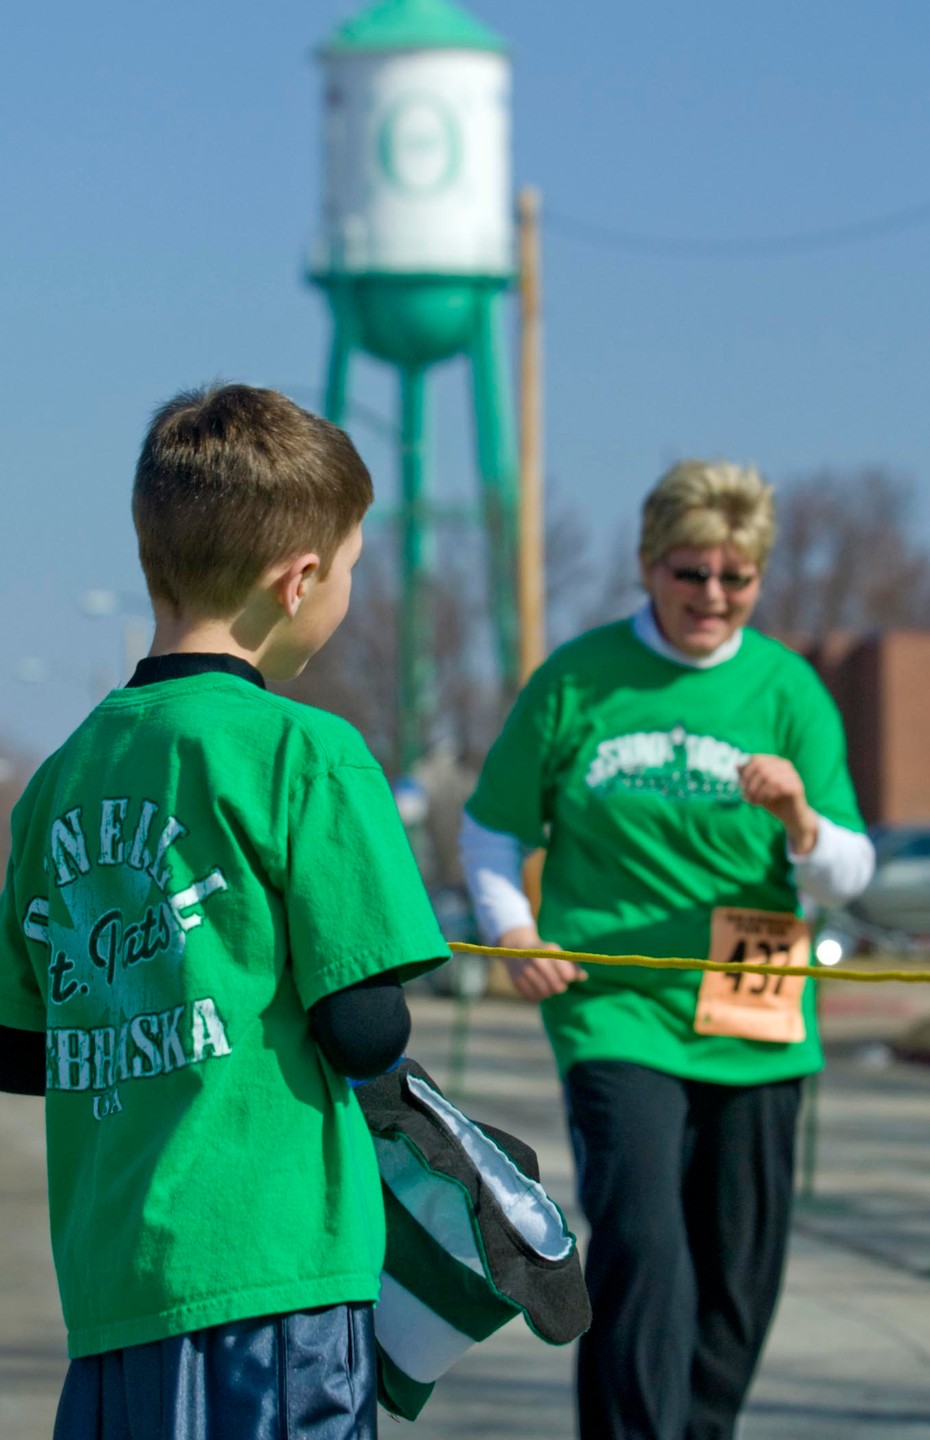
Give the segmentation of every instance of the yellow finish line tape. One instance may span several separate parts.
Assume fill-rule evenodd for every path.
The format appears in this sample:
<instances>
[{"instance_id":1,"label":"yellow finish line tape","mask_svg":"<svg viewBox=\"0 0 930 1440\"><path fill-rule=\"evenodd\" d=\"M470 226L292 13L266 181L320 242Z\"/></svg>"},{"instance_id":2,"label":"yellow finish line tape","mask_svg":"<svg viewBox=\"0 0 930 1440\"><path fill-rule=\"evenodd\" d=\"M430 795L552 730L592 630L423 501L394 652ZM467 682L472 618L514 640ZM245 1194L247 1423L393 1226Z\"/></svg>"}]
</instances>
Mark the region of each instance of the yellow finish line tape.
<instances>
[{"instance_id":1,"label":"yellow finish line tape","mask_svg":"<svg viewBox=\"0 0 930 1440\"><path fill-rule=\"evenodd\" d=\"M556 950L550 948L530 949L512 949L484 946L455 941L447 943L453 952L491 957L522 959L537 957L553 957L570 961L583 966L586 962L616 966L634 966L657 969L713 971L729 974L749 974L868 983L895 982L914 983L930 983L930 971L872 970L856 970L819 966L783 966L759 962L722 963L695 959L650 957L635 955L613 955Z\"/></svg>"}]
</instances>

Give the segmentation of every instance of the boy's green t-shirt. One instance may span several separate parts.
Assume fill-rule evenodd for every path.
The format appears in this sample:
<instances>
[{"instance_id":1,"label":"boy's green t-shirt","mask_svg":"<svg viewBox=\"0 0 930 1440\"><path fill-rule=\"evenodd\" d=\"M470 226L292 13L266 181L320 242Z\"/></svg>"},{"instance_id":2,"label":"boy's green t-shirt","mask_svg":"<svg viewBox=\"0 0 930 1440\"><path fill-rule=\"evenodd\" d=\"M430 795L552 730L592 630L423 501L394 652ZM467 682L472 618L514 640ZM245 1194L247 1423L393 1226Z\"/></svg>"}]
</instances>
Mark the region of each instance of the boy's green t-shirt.
<instances>
[{"instance_id":1,"label":"boy's green t-shirt","mask_svg":"<svg viewBox=\"0 0 930 1440\"><path fill-rule=\"evenodd\" d=\"M234 675L211 673L112 693L36 774L14 813L12 859L0 909L0 1024L47 1032L47 1130L52 1241L72 1356L84 1355L263 1314L376 1298L384 1248L384 1218L375 1156L365 1121L347 1082L330 1068L308 1035L307 1009L325 996L388 968L407 979L449 955L423 887L385 778L357 732L343 720L275 696Z\"/></svg>"},{"instance_id":2,"label":"boy's green t-shirt","mask_svg":"<svg viewBox=\"0 0 930 1440\"><path fill-rule=\"evenodd\" d=\"M547 849L539 925L541 935L569 950L611 954L707 958L712 914L718 906L798 914L798 900L782 826L770 814L741 800L736 767L754 753L778 754L795 763L814 809L841 826L864 829L846 766L844 737L837 709L808 663L773 640L747 629L735 657L703 670L675 664L641 644L627 621L597 629L562 647L532 677L488 757L467 810L478 823ZM580 1060L623 1059L691 1078L721 1083L759 1083L808 1074L822 1065L811 982L804 985L805 1040L788 1044L695 1033L695 1006L702 973L588 964L589 978L543 1004L544 1019L562 1074Z\"/></svg>"}]
</instances>

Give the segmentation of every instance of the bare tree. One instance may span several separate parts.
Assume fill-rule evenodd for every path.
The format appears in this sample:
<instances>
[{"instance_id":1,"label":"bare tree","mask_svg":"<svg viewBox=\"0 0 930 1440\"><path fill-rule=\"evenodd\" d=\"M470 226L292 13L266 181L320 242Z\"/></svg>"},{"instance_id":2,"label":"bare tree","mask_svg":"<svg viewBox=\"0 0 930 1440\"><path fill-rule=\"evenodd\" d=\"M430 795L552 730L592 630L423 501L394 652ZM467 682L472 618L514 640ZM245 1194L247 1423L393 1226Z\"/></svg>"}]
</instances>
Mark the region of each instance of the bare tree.
<instances>
[{"instance_id":1,"label":"bare tree","mask_svg":"<svg viewBox=\"0 0 930 1440\"><path fill-rule=\"evenodd\" d=\"M397 597L391 569L389 551L381 536L366 544L364 557L356 573L352 603L343 624L298 679L280 688L283 693L303 702L343 716L363 733L375 754L389 770L393 769L396 753Z\"/></svg>"},{"instance_id":2,"label":"bare tree","mask_svg":"<svg viewBox=\"0 0 930 1440\"><path fill-rule=\"evenodd\" d=\"M550 650L584 629L587 615L596 586L596 577L592 560L590 530L582 514L565 496L559 484L550 481L547 488L544 544L545 570L546 638Z\"/></svg>"},{"instance_id":3,"label":"bare tree","mask_svg":"<svg viewBox=\"0 0 930 1440\"><path fill-rule=\"evenodd\" d=\"M779 536L767 573L756 617L759 627L776 633L816 638L838 629L860 633L895 628L922 628L930 626L930 554L913 538L912 521L915 500L914 483L877 467L844 474L826 470L788 484L777 496Z\"/></svg>"},{"instance_id":4,"label":"bare tree","mask_svg":"<svg viewBox=\"0 0 930 1440\"><path fill-rule=\"evenodd\" d=\"M620 528L611 550L611 557L603 575L595 600L586 614L583 628L605 624L630 615L643 601L645 593L642 586L636 550L638 536L631 530L629 523L624 523Z\"/></svg>"},{"instance_id":5,"label":"bare tree","mask_svg":"<svg viewBox=\"0 0 930 1440\"><path fill-rule=\"evenodd\" d=\"M605 561L593 555L592 532L588 517L568 498L560 482L550 480L547 487L545 533L545 585L547 646L550 651L586 629L631 613L641 598L636 560L636 538L628 523L621 525Z\"/></svg>"},{"instance_id":6,"label":"bare tree","mask_svg":"<svg viewBox=\"0 0 930 1440\"><path fill-rule=\"evenodd\" d=\"M394 534L385 530L367 541L364 557L358 569L352 604L343 625L297 680L281 690L297 699L343 715L359 728L390 775L399 773L398 697L399 664L398 637L400 595ZM433 638L436 683L428 748L440 742L466 757L482 756L499 728L506 699L500 679L484 584L484 557L480 537L455 531L441 536L437 562L427 598Z\"/></svg>"},{"instance_id":7,"label":"bare tree","mask_svg":"<svg viewBox=\"0 0 930 1440\"><path fill-rule=\"evenodd\" d=\"M498 645L488 605L487 553L481 532L469 526L449 525L437 540L437 562L428 600L434 638L436 687L432 741L454 750L467 765L478 765L498 732L513 697L501 680ZM344 624L298 680L281 689L299 700L341 714L359 728L390 775L399 769L397 713L399 588L396 535L391 528L367 536L365 551L357 571L352 605ZM589 533L581 514L556 492L546 519L546 593L549 648L586 627L598 578L591 569Z\"/></svg>"}]
</instances>

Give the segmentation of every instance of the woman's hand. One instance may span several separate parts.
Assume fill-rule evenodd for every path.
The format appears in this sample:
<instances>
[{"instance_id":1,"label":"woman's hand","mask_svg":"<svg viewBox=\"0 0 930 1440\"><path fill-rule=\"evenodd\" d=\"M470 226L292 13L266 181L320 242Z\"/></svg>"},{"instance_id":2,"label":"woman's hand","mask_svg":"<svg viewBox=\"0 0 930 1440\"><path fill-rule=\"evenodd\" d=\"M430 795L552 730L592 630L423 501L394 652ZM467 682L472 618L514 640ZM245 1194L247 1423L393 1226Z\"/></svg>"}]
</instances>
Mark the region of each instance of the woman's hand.
<instances>
[{"instance_id":1,"label":"woman's hand","mask_svg":"<svg viewBox=\"0 0 930 1440\"><path fill-rule=\"evenodd\" d=\"M586 973L573 962L558 958L559 947L551 942L543 941L534 925L524 925L511 928L500 935L496 944L505 949L545 949L554 952L551 956L529 957L525 959L505 958L505 963L515 988L522 997L531 1001L539 1001L564 992L571 982L588 978Z\"/></svg>"},{"instance_id":2,"label":"woman's hand","mask_svg":"<svg viewBox=\"0 0 930 1440\"><path fill-rule=\"evenodd\" d=\"M809 853L816 843L819 827L817 814L807 802L803 781L792 763L783 757L761 754L751 757L739 770L741 791L745 800L768 811L784 825L793 852L800 855Z\"/></svg>"}]
</instances>

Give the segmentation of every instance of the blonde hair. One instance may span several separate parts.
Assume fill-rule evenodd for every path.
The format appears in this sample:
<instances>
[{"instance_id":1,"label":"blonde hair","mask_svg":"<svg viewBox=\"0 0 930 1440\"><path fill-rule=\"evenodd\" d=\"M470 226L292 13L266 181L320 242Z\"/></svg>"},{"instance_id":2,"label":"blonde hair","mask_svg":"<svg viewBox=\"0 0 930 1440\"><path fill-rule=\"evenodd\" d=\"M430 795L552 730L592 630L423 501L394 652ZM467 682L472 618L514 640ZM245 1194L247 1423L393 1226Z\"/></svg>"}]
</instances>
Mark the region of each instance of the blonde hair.
<instances>
[{"instance_id":1,"label":"blonde hair","mask_svg":"<svg viewBox=\"0 0 930 1440\"><path fill-rule=\"evenodd\" d=\"M169 603L175 611L224 618L237 610L261 575L272 565L310 550L319 554L323 576L339 547L361 520L374 497L370 475L347 434L333 424L306 411L277 391L230 383L181 393L157 410L145 438L136 471L132 507L141 563L152 598Z\"/></svg>"},{"instance_id":2,"label":"blonde hair","mask_svg":"<svg viewBox=\"0 0 930 1440\"><path fill-rule=\"evenodd\" d=\"M723 461L713 462L690 459L675 464L659 480L643 503L639 554L643 565L649 568L676 546L706 547L730 544L763 571L775 540L773 490L754 467L743 467Z\"/></svg>"}]
</instances>

